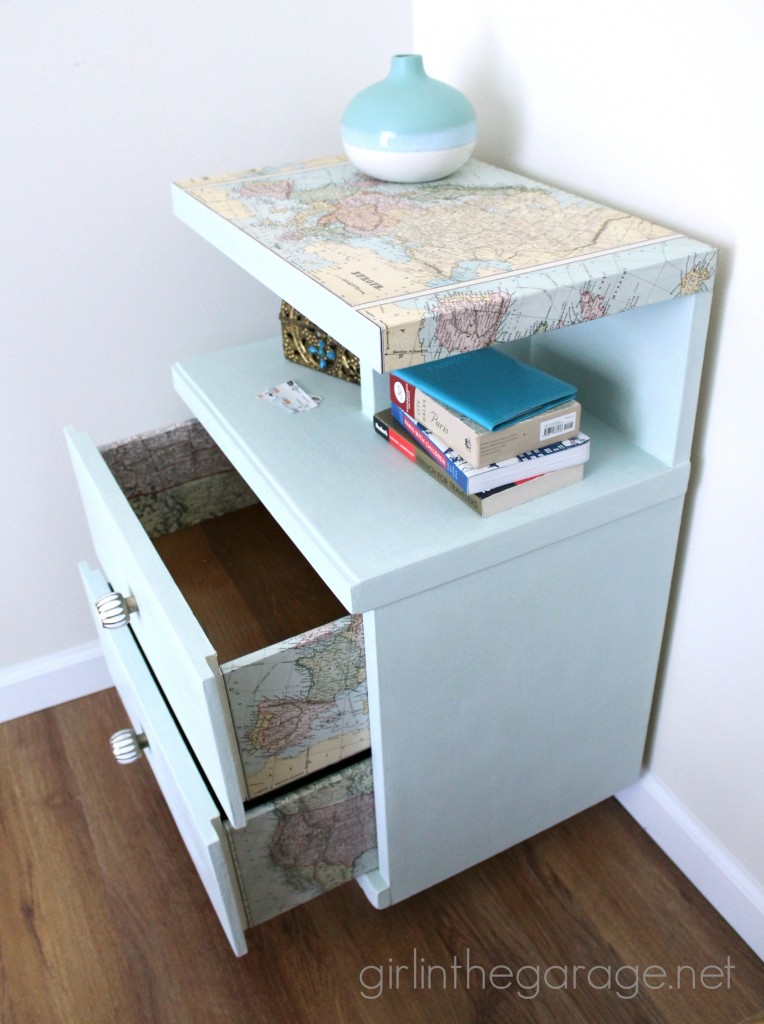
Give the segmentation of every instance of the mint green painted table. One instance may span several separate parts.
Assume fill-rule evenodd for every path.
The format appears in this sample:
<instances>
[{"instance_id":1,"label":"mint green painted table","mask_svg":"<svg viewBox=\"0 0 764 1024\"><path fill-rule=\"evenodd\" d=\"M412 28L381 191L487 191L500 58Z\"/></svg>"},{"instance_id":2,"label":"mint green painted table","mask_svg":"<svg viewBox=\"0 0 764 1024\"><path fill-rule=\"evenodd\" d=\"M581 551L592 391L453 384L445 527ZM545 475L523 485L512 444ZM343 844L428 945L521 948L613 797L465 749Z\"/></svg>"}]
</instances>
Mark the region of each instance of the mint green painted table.
<instances>
[{"instance_id":1,"label":"mint green painted table","mask_svg":"<svg viewBox=\"0 0 764 1024\"><path fill-rule=\"evenodd\" d=\"M173 370L175 386L193 414L348 611L363 618L377 850L361 864L360 884L375 907L387 907L560 821L634 782L640 774L682 513L715 264L715 250L666 229L473 161L446 182L413 186L382 184L359 176L342 160L181 183L173 187L175 211L187 224L361 358L362 388L284 361L279 337L182 361ZM522 358L577 384L593 452L582 482L484 521L374 435L369 416L386 404L387 370L499 340ZM234 826L242 825L245 794L238 766L216 756L232 729L223 699L198 728L198 757L210 759L209 782ZM322 398L319 408L295 416L256 398L259 392L288 378ZM199 700L210 701L211 682L201 685Z\"/></svg>"}]
</instances>

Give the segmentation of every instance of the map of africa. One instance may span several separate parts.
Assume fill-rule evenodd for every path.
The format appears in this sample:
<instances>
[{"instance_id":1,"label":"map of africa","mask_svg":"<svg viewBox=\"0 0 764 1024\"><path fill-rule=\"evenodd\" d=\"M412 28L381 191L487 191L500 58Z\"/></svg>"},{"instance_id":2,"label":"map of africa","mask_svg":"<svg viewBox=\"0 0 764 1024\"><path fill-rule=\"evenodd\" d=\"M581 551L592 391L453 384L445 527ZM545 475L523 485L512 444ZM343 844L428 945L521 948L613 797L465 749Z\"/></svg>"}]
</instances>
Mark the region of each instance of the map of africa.
<instances>
[{"instance_id":1,"label":"map of africa","mask_svg":"<svg viewBox=\"0 0 764 1024\"><path fill-rule=\"evenodd\" d=\"M370 747L362 616L352 615L320 627L259 654L253 663L232 663L222 668L246 780L248 797L256 797Z\"/></svg>"},{"instance_id":2,"label":"map of africa","mask_svg":"<svg viewBox=\"0 0 764 1024\"><path fill-rule=\"evenodd\" d=\"M228 835L238 874L249 925L254 925L377 867L376 829L371 764L369 757L314 782L306 784L294 792L279 796L252 812L245 829L229 830Z\"/></svg>"},{"instance_id":3,"label":"map of africa","mask_svg":"<svg viewBox=\"0 0 764 1024\"><path fill-rule=\"evenodd\" d=\"M185 192L378 325L382 348L382 367L387 370L591 319L705 288L713 275L713 250L698 258L698 245L665 227L474 160L443 181L414 185L373 181L344 160L331 159L283 168L274 168L179 183Z\"/></svg>"}]
</instances>

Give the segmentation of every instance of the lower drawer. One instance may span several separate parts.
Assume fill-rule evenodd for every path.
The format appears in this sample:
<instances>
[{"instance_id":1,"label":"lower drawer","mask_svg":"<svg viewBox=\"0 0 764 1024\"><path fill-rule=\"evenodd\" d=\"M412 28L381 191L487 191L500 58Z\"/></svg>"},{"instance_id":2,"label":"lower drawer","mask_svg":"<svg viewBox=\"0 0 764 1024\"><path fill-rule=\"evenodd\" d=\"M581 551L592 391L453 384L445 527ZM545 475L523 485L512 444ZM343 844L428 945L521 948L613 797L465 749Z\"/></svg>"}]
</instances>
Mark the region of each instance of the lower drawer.
<instances>
[{"instance_id":1,"label":"lower drawer","mask_svg":"<svg viewBox=\"0 0 764 1024\"><path fill-rule=\"evenodd\" d=\"M178 729L138 645L129 629L102 633L101 640L107 663L135 733L144 738L145 752L174 819L236 955L247 952L244 930L377 867L376 832L370 757L360 759L247 810L244 828L235 829L223 818ZM107 588L103 574L82 564L80 570L91 605Z\"/></svg>"}]
</instances>

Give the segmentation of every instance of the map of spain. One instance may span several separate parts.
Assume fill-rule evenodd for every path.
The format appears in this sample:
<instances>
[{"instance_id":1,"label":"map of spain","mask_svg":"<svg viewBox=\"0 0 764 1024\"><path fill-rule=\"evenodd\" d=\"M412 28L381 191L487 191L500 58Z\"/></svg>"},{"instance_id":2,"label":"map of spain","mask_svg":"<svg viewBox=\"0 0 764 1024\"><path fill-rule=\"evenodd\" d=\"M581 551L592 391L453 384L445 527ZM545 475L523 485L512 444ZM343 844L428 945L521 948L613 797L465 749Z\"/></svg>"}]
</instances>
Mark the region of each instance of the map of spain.
<instances>
[{"instance_id":1,"label":"map of spain","mask_svg":"<svg viewBox=\"0 0 764 1024\"><path fill-rule=\"evenodd\" d=\"M348 616L259 654L253 663L233 663L225 669L225 677L229 703L236 706L237 738L250 797L255 797L370 748L362 617Z\"/></svg>"}]
</instances>

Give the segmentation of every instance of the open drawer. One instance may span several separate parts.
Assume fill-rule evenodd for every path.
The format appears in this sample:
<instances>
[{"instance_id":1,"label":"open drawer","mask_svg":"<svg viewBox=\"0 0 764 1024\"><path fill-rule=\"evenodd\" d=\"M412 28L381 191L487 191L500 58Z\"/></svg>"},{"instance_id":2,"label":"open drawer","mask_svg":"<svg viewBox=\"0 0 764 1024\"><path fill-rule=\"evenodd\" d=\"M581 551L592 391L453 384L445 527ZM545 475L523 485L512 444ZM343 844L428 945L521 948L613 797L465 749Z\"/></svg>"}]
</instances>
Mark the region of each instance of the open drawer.
<instances>
[{"instance_id":1,"label":"open drawer","mask_svg":"<svg viewBox=\"0 0 764 1024\"><path fill-rule=\"evenodd\" d=\"M244 825L244 803L370 748L362 617L349 614L257 499L197 421L188 422L97 449L87 436L69 428L67 438L98 558L112 591L100 606L102 626L129 623L188 742L232 825Z\"/></svg>"},{"instance_id":2,"label":"open drawer","mask_svg":"<svg viewBox=\"0 0 764 1024\"><path fill-rule=\"evenodd\" d=\"M221 815L182 738L130 629L102 634L102 648L137 741L142 746L173 817L234 951L239 955L246 952L245 930L377 866L375 819L370 757L361 758L248 809L243 828L235 830ZM103 593L107 583L101 572L82 564L80 570L91 604Z\"/></svg>"}]
</instances>

